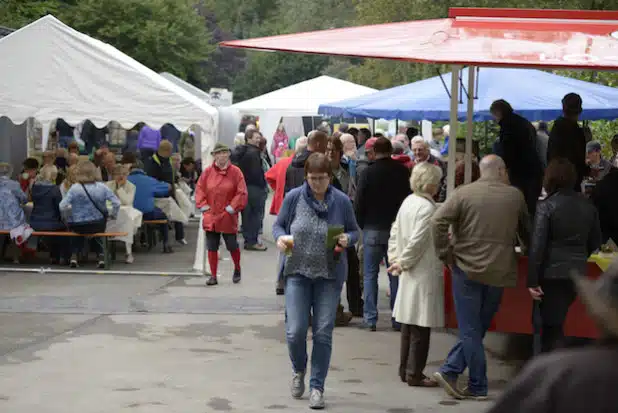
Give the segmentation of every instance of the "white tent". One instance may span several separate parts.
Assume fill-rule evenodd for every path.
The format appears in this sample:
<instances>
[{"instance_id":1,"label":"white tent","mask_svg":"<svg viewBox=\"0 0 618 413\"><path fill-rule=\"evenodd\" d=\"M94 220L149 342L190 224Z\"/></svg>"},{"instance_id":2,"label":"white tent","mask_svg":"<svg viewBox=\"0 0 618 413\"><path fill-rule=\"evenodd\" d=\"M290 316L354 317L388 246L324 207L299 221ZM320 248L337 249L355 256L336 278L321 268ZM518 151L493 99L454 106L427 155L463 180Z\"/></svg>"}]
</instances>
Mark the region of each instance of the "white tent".
<instances>
[{"instance_id":1,"label":"white tent","mask_svg":"<svg viewBox=\"0 0 618 413\"><path fill-rule=\"evenodd\" d=\"M199 88L174 75L167 72L163 72L159 74L166 79L173 83L177 86L194 95L210 105L210 94Z\"/></svg>"},{"instance_id":2,"label":"white tent","mask_svg":"<svg viewBox=\"0 0 618 413\"><path fill-rule=\"evenodd\" d=\"M375 92L375 89L327 76L322 76L293 85L232 105L236 109L243 114L260 116L260 129L270 144L281 117L291 117L314 116L319 115L318 108L321 104L333 103L348 98L356 97Z\"/></svg>"},{"instance_id":3,"label":"white tent","mask_svg":"<svg viewBox=\"0 0 618 413\"><path fill-rule=\"evenodd\" d=\"M71 28L52 16L48 15L1 39L0 48L0 116L7 116L15 123L21 123L31 116L43 123L43 148L47 144L49 124L56 118L62 118L74 125L88 118L98 127L102 127L113 119L127 129L141 121L156 129L169 122L182 131L196 124L201 128L202 158L206 160L216 140L218 115L216 109L113 47L79 32Z\"/></svg>"}]
</instances>

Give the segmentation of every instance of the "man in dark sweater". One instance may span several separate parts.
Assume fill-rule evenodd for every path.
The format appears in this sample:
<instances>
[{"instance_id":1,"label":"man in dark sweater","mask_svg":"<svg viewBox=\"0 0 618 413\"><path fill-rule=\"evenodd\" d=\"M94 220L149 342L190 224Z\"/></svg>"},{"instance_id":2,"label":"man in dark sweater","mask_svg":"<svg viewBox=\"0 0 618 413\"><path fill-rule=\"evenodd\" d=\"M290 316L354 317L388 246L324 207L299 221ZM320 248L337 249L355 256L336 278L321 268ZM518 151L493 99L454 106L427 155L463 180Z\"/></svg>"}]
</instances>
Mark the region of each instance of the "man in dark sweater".
<instances>
[{"instance_id":1,"label":"man in dark sweater","mask_svg":"<svg viewBox=\"0 0 618 413\"><path fill-rule=\"evenodd\" d=\"M391 142L387 138L379 137L366 148L369 159L374 159L361 174L357 190L355 204L357 220L360 227L363 231L364 301L364 323L363 327L372 331L376 331L377 316L378 278L381 261L384 259L388 268L387 256L388 244L391 226L394 221L402 203L411 192L409 181L409 171L405 166L391 158L392 152ZM392 309L397 292L398 279L389 274L391 300L390 304ZM394 329L399 329L397 324L393 319L392 324Z\"/></svg>"},{"instance_id":2,"label":"man in dark sweater","mask_svg":"<svg viewBox=\"0 0 618 413\"><path fill-rule=\"evenodd\" d=\"M262 166L261 152L259 146L262 136L260 132L251 128L245 134L245 145L236 147L231 157L232 163L240 168L243 173L248 192L248 201L246 206L242 212L242 232L244 240L244 246L245 250L259 251L266 251L267 247L259 242L259 231L261 227L261 222L264 216L265 203L268 195L267 189L267 185Z\"/></svg>"},{"instance_id":3,"label":"man in dark sweater","mask_svg":"<svg viewBox=\"0 0 618 413\"><path fill-rule=\"evenodd\" d=\"M325 154L326 152L328 141L328 136L325 132L319 131L314 131L309 134L307 142L307 148L296 154L286 172L286 177L284 193L287 194L291 190L302 185L305 180L305 175L304 170L305 164L310 155L315 152Z\"/></svg>"},{"instance_id":4,"label":"man in dark sweater","mask_svg":"<svg viewBox=\"0 0 618 413\"><path fill-rule=\"evenodd\" d=\"M580 96L574 93L569 93L562 99L563 111L563 115L555 121L549 136L547 151L547 164L556 158L567 158L576 168L578 178L574 189L578 192L581 192L581 183L583 179L588 173L589 169L586 163L586 137L584 131L578 124L579 117L582 111L582 100Z\"/></svg>"},{"instance_id":5,"label":"man in dark sweater","mask_svg":"<svg viewBox=\"0 0 618 413\"><path fill-rule=\"evenodd\" d=\"M490 106L490 111L500 126L500 134L495 146L496 154L503 159L507 169L509 179L511 184L522 191L527 204L530 217L534 217L537 202L542 190L543 166L537 154L536 139L536 129L528 120L515 113L509 103L503 100L497 100Z\"/></svg>"}]
</instances>

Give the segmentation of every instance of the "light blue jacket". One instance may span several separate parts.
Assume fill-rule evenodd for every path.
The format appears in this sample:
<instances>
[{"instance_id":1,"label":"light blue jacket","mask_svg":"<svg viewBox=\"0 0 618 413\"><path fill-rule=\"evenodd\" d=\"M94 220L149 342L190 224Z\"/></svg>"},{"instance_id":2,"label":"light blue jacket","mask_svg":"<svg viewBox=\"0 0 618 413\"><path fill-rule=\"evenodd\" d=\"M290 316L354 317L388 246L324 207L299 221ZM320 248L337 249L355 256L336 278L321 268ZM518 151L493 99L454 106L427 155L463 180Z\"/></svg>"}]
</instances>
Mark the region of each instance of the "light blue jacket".
<instances>
[{"instance_id":1,"label":"light blue jacket","mask_svg":"<svg viewBox=\"0 0 618 413\"><path fill-rule=\"evenodd\" d=\"M0 203L0 230L11 230L26 223L24 212L21 206L27 202L26 196L17 185L18 192L11 190L9 185L0 185L0 199L2 200Z\"/></svg>"},{"instance_id":2,"label":"light blue jacket","mask_svg":"<svg viewBox=\"0 0 618 413\"><path fill-rule=\"evenodd\" d=\"M120 201L116 196L104 183L98 182L83 185L81 184L73 184L60 204L60 209L64 210L71 206L71 214L68 221L75 224L82 223L100 221L106 218L99 210L107 211L107 201L111 202L112 210L109 215L112 219L117 216L120 206ZM93 201L91 201L83 188L85 187ZM92 203L95 202L97 206Z\"/></svg>"}]
</instances>

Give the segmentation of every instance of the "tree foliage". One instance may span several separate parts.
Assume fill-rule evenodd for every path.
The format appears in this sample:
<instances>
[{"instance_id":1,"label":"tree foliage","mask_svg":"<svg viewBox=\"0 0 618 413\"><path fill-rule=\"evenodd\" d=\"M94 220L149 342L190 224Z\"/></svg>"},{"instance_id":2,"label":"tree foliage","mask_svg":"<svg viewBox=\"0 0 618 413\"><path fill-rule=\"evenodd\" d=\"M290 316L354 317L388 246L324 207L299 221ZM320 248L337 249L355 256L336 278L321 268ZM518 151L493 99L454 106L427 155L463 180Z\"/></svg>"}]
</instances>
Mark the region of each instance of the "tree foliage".
<instances>
[{"instance_id":1,"label":"tree foliage","mask_svg":"<svg viewBox=\"0 0 618 413\"><path fill-rule=\"evenodd\" d=\"M194 2L187 0L81 0L63 16L65 22L76 29L110 44L154 70L158 72L168 71L183 78L191 77L198 79L204 77L200 63L208 58L215 48L209 42L211 38L204 21L194 8Z\"/></svg>"}]
</instances>

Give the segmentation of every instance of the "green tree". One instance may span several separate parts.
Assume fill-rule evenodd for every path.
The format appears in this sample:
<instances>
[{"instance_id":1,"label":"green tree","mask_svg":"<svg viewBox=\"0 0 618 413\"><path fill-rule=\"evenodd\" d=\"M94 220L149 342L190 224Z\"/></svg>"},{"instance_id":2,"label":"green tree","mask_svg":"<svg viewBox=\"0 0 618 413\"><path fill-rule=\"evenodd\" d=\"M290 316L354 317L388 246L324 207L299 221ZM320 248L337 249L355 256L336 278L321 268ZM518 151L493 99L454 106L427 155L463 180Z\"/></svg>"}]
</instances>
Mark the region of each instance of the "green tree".
<instances>
[{"instance_id":1,"label":"green tree","mask_svg":"<svg viewBox=\"0 0 618 413\"><path fill-rule=\"evenodd\" d=\"M78 30L112 45L157 72L167 71L185 79L190 78L197 82L204 83L206 75L200 63L209 58L216 47L210 43L211 35L206 29L206 22L195 10L195 1L189 0L80 0L75 6L67 9L61 16L66 23Z\"/></svg>"},{"instance_id":2,"label":"green tree","mask_svg":"<svg viewBox=\"0 0 618 413\"><path fill-rule=\"evenodd\" d=\"M0 25L11 28L17 29L35 20L48 14L56 14L61 6L61 1L57 0L2 0L0 3Z\"/></svg>"}]
</instances>

